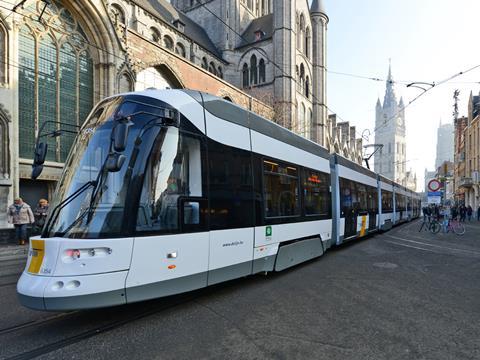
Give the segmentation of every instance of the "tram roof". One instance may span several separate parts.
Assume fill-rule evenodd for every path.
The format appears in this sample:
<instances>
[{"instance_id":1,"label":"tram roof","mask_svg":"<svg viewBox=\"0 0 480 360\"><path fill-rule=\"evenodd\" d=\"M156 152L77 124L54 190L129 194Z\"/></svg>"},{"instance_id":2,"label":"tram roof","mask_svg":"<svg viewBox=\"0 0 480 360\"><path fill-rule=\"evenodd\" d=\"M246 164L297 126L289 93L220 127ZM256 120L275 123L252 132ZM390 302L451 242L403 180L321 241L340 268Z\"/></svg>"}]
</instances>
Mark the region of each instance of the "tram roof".
<instances>
[{"instance_id":1,"label":"tram roof","mask_svg":"<svg viewBox=\"0 0 480 360\"><path fill-rule=\"evenodd\" d=\"M327 149L316 143L300 136L270 120L264 118L255 113L222 98L203 92L191 90L182 90L203 105L205 109L213 115L224 120L250 129L267 136L326 159L330 159L330 154Z\"/></svg>"}]
</instances>

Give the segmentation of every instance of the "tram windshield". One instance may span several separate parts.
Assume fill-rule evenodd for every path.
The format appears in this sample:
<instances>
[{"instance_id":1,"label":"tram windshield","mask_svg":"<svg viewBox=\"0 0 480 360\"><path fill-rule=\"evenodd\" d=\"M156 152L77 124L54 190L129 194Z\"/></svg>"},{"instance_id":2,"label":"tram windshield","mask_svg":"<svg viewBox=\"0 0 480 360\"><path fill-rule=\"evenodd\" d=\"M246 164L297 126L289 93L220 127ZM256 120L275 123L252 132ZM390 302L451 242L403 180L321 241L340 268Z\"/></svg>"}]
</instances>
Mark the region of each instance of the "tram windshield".
<instances>
[{"instance_id":1,"label":"tram windshield","mask_svg":"<svg viewBox=\"0 0 480 360\"><path fill-rule=\"evenodd\" d=\"M79 133L72 148L68 158L52 204L52 212L43 233L44 237L57 236L71 238L96 238L121 236L123 228L125 212L129 204L128 200L132 175L132 169L137 161L146 155L142 150L143 144L138 146L146 137L155 139L160 129L149 126L154 120L162 118L166 109L143 102L121 97L117 97L99 104ZM105 164L108 156L112 151L113 129L118 119L128 120L128 136L125 150L121 153L127 158L118 171L108 171Z\"/></svg>"}]
</instances>

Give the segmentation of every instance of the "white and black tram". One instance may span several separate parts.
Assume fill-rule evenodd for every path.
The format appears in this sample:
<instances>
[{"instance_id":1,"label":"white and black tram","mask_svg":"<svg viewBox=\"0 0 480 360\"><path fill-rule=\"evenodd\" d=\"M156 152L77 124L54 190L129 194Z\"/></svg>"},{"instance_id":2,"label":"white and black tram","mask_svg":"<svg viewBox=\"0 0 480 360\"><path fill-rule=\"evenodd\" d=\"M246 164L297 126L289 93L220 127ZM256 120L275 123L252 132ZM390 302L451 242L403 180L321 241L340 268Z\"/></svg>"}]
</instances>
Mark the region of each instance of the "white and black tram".
<instances>
[{"instance_id":1,"label":"white and black tram","mask_svg":"<svg viewBox=\"0 0 480 360\"><path fill-rule=\"evenodd\" d=\"M108 98L98 104L80 130L69 156L41 236L31 238L28 261L17 286L20 301L25 306L42 310L82 309L118 305L180 293L260 272L280 271L323 254L328 248L419 216L420 202L418 195L338 155L331 155L324 148L225 100L200 92L185 90L147 90ZM38 144L33 172L38 175L45 157L46 147Z\"/></svg>"}]
</instances>

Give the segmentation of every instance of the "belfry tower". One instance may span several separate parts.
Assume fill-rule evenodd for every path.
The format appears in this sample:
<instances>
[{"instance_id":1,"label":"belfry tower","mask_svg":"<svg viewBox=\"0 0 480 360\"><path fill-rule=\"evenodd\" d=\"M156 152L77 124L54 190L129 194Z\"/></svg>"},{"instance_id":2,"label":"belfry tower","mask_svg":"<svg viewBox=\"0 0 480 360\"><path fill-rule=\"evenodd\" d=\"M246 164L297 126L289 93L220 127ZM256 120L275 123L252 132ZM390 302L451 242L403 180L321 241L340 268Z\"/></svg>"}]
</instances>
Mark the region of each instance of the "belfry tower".
<instances>
[{"instance_id":1,"label":"belfry tower","mask_svg":"<svg viewBox=\"0 0 480 360\"><path fill-rule=\"evenodd\" d=\"M383 148L376 153L374 157L374 170L388 178L405 186L406 184L406 142L405 115L403 97L398 103L394 90L394 84L390 64L386 86L386 90L383 103L378 99L376 104L375 141L376 144L382 144Z\"/></svg>"}]
</instances>

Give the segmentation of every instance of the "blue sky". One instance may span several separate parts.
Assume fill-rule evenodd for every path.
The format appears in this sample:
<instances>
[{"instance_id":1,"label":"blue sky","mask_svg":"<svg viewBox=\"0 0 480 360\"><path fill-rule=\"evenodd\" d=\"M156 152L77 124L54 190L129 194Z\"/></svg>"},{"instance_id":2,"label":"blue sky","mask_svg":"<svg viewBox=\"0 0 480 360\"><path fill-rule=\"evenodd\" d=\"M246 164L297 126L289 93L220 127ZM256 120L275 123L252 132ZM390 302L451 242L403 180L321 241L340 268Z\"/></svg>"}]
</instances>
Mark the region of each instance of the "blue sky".
<instances>
[{"instance_id":1,"label":"blue sky","mask_svg":"<svg viewBox=\"0 0 480 360\"><path fill-rule=\"evenodd\" d=\"M385 79L387 75L390 57L394 80L404 82L439 82L459 72L480 64L480 29L479 25L480 0L459 0L455 1L439 0L324 0L329 20L327 39L327 70ZM453 90L457 88L461 91L460 114L466 114L469 91L480 92L480 68L433 89L407 108L406 113L407 135L407 167L416 171L419 179L419 190L423 189L423 173L425 168L433 169L436 149L436 131L441 118L443 123L452 121ZM328 106L343 119L357 126L359 132L374 128L376 101L378 97L383 101L385 83L328 73L327 98ZM395 84L397 99L402 95L407 103L419 94L420 90L406 87L402 84Z\"/></svg>"}]
</instances>

